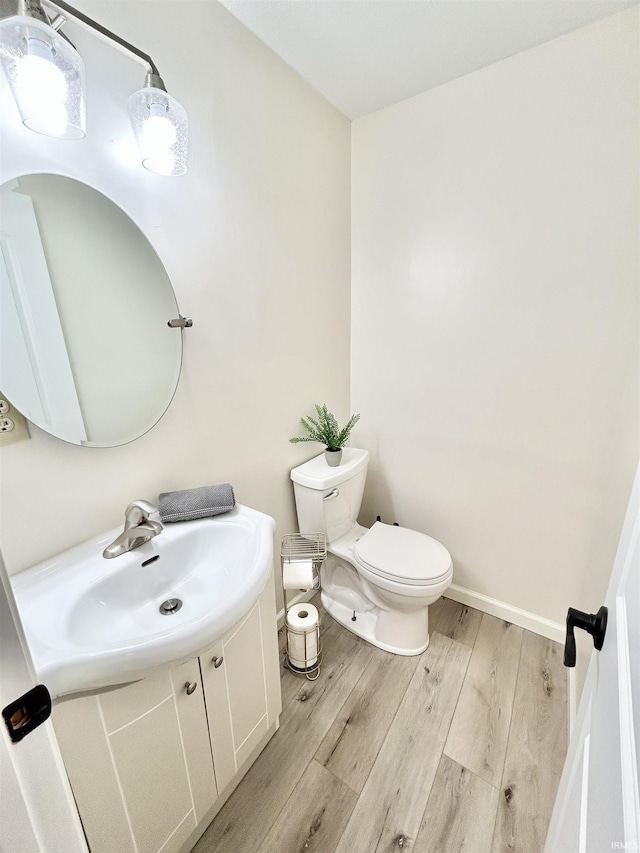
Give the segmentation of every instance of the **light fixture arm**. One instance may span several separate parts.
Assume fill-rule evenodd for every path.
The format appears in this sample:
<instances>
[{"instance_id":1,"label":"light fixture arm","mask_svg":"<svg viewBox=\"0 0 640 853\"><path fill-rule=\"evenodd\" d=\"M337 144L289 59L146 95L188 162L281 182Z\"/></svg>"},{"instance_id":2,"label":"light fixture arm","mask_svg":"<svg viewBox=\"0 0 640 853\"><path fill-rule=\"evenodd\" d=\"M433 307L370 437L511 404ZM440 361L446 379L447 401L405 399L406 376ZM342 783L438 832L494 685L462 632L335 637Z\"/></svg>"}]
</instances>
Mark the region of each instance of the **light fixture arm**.
<instances>
[{"instance_id":1,"label":"light fixture arm","mask_svg":"<svg viewBox=\"0 0 640 853\"><path fill-rule=\"evenodd\" d=\"M0 12L0 19L10 18L16 16L22 16L31 17L41 21L46 24L50 23L43 10L39 0L4 0Z\"/></svg>"},{"instance_id":2,"label":"light fixture arm","mask_svg":"<svg viewBox=\"0 0 640 853\"><path fill-rule=\"evenodd\" d=\"M73 7L62 0L43 0L44 5L74 19L87 28L97 33L105 39L118 45L121 49L139 59L149 67L149 73L153 78L153 83L147 84L166 91L166 87L152 58L147 54ZM25 3L33 8L40 5L37 1L29 0L18 0L19 3ZM56 29L63 25L56 21L57 25Z\"/></svg>"}]
</instances>

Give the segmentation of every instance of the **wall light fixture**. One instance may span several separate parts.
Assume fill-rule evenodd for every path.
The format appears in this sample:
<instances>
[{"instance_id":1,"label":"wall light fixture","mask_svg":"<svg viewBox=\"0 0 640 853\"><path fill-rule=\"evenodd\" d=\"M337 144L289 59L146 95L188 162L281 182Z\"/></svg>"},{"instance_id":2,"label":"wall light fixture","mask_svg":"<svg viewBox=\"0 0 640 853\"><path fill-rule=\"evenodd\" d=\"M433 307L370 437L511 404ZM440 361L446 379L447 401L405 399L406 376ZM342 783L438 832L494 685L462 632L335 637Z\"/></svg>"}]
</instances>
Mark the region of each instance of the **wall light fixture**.
<instances>
[{"instance_id":1,"label":"wall light fixture","mask_svg":"<svg viewBox=\"0 0 640 853\"><path fill-rule=\"evenodd\" d=\"M145 64L147 72L143 88L129 97L129 114L144 167L157 174L176 176L186 173L188 138L188 123L186 111L168 92L151 57L61 0L44 0L44 5L54 11L49 15L40 0L0 0L0 59L24 125L41 134L64 139L82 139L86 132L84 63L73 45L60 29L70 17L108 41L113 43Z\"/></svg>"}]
</instances>

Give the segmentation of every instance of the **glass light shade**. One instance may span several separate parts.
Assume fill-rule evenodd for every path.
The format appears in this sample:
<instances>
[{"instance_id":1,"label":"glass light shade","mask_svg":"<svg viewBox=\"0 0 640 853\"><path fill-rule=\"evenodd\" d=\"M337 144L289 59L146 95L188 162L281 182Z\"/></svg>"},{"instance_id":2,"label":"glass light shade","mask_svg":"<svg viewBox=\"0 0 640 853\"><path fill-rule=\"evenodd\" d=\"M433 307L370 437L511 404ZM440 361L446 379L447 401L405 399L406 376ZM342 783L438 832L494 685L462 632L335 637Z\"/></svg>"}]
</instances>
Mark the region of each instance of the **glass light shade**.
<instances>
[{"instance_id":1,"label":"glass light shade","mask_svg":"<svg viewBox=\"0 0 640 853\"><path fill-rule=\"evenodd\" d=\"M42 21L26 16L14 16L0 21L0 58L23 122L30 129L45 135L67 139L82 139L85 135L85 99L84 64L79 54L59 33Z\"/></svg>"},{"instance_id":2,"label":"glass light shade","mask_svg":"<svg viewBox=\"0 0 640 853\"><path fill-rule=\"evenodd\" d=\"M177 101L160 88L146 87L131 95L128 102L131 121L138 144L143 166L150 171L161 175L176 176L184 174L187 170L188 122L186 111Z\"/></svg>"}]
</instances>

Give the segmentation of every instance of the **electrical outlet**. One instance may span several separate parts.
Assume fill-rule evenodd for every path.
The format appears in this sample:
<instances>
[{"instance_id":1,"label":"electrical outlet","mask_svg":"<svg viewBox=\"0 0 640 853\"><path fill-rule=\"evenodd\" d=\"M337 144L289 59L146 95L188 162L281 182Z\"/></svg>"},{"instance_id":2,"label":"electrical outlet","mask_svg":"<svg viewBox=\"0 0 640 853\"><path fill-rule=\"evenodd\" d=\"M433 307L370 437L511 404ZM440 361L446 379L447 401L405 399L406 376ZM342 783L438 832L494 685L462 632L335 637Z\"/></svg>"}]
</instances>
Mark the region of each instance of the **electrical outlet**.
<instances>
[{"instance_id":1,"label":"electrical outlet","mask_svg":"<svg viewBox=\"0 0 640 853\"><path fill-rule=\"evenodd\" d=\"M4 446L8 444L30 438L26 420L22 414L12 407L10 402L0 393L0 446Z\"/></svg>"}]
</instances>

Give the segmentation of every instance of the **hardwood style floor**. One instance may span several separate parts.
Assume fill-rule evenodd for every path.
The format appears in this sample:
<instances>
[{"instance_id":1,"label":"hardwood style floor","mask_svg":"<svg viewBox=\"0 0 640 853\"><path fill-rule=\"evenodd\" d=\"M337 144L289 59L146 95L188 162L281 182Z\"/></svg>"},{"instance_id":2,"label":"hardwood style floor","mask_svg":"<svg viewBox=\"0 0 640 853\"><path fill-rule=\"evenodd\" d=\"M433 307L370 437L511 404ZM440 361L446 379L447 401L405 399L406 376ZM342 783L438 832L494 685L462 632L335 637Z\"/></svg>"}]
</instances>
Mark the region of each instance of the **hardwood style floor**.
<instances>
[{"instance_id":1,"label":"hardwood style floor","mask_svg":"<svg viewBox=\"0 0 640 853\"><path fill-rule=\"evenodd\" d=\"M391 853L403 848L418 853L541 853L567 747L567 692L561 645L447 599L440 599L430 610L431 642L424 655L410 658L391 655L366 644L322 612L323 663L318 681L309 682L282 671L283 707L280 728L196 846L195 853Z\"/></svg>"}]
</instances>

